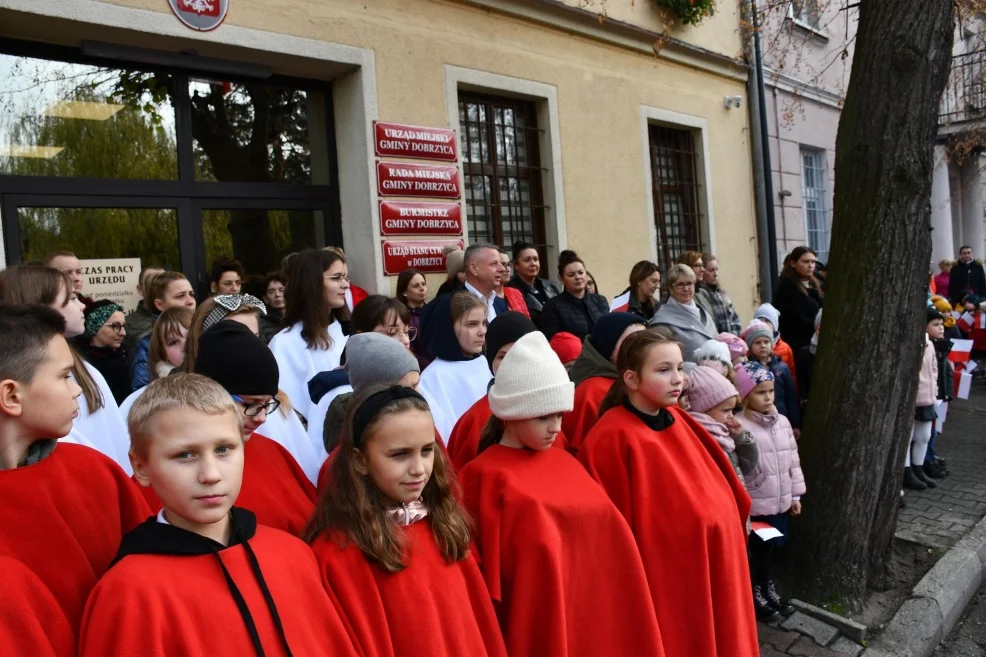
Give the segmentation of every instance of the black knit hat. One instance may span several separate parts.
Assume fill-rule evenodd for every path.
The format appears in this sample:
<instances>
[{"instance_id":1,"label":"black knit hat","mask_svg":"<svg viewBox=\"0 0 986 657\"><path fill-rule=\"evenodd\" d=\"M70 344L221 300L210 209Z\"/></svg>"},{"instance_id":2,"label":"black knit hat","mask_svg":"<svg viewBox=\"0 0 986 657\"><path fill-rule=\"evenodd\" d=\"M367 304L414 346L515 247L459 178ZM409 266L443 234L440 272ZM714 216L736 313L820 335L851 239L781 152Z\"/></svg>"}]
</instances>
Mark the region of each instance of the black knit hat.
<instances>
[{"instance_id":1,"label":"black knit hat","mask_svg":"<svg viewBox=\"0 0 986 657\"><path fill-rule=\"evenodd\" d=\"M238 322L226 320L220 322L203 333L198 340L198 351L194 367L194 372L211 378L232 394L243 395L275 395L278 391L279 372L277 363L271 351L250 329Z\"/></svg>"},{"instance_id":2,"label":"black knit hat","mask_svg":"<svg viewBox=\"0 0 986 657\"><path fill-rule=\"evenodd\" d=\"M515 342L523 336L538 330L530 318L516 311L508 311L499 314L490 324L486 336L486 357L492 372L492 365L498 351L504 346Z\"/></svg>"},{"instance_id":3,"label":"black knit hat","mask_svg":"<svg viewBox=\"0 0 986 657\"><path fill-rule=\"evenodd\" d=\"M940 320L944 321L944 315L933 306L928 306L926 313L926 324L927 324L933 321Z\"/></svg>"},{"instance_id":4,"label":"black knit hat","mask_svg":"<svg viewBox=\"0 0 986 657\"><path fill-rule=\"evenodd\" d=\"M642 318L634 314L623 312L612 312L601 317L596 321L588 339L599 354L606 359L610 359L623 332L630 326L637 324L646 324Z\"/></svg>"}]
</instances>

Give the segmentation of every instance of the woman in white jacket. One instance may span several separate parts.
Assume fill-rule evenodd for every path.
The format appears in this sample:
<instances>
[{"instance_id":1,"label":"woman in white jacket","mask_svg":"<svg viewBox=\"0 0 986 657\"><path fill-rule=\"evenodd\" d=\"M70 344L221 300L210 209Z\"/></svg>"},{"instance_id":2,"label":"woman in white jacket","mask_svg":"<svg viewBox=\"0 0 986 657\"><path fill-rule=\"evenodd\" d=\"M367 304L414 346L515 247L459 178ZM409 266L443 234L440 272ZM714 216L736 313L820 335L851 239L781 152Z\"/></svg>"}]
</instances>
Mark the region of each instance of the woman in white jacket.
<instances>
[{"instance_id":1,"label":"woman in white jacket","mask_svg":"<svg viewBox=\"0 0 986 657\"><path fill-rule=\"evenodd\" d=\"M297 411L307 420L311 404L307 384L316 373L337 369L347 338L341 323L349 320L349 311L346 305L346 292L350 287L346 260L338 254L327 250L310 249L299 253L290 260L287 273L288 281L285 297L284 329L272 338L269 346L277 361L280 373L279 388L286 393Z\"/></svg>"}]
</instances>

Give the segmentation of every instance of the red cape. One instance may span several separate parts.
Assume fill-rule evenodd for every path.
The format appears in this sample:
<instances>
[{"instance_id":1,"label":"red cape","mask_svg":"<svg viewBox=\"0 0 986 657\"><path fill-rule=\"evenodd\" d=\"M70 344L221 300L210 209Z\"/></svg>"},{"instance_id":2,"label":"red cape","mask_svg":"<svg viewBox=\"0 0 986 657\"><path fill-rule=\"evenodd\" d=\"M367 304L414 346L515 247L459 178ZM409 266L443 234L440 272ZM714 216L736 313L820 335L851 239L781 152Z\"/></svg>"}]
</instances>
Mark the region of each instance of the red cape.
<instances>
[{"instance_id":1,"label":"red cape","mask_svg":"<svg viewBox=\"0 0 986 657\"><path fill-rule=\"evenodd\" d=\"M7 557L0 557L0 616L0 646L5 657L75 657L75 636L64 613L49 590L34 573L18 560Z\"/></svg>"},{"instance_id":2,"label":"red cape","mask_svg":"<svg viewBox=\"0 0 986 657\"><path fill-rule=\"evenodd\" d=\"M563 418L562 425L562 431L568 437L569 449L573 454L577 454L585 438L596 423L599 417L599 410L603 400L613 383L614 379L601 376L595 376L586 379L575 388L574 410Z\"/></svg>"},{"instance_id":3,"label":"red cape","mask_svg":"<svg viewBox=\"0 0 986 657\"><path fill-rule=\"evenodd\" d=\"M36 574L62 608L72 628L77 628L89 593L115 557L123 536L152 514L133 484L119 466L109 458L90 448L68 443L58 443L53 453L35 465L0 472L0 556L16 558Z\"/></svg>"},{"instance_id":4,"label":"red cape","mask_svg":"<svg viewBox=\"0 0 986 657\"><path fill-rule=\"evenodd\" d=\"M240 493L236 500L235 505L253 512L259 524L285 531L294 536L300 536L314 512L317 497L315 488L290 453L274 441L255 432L246 443L244 457L244 470ZM163 506L151 487L141 487L141 491L153 511L159 511Z\"/></svg>"},{"instance_id":5,"label":"red cape","mask_svg":"<svg viewBox=\"0 0 986 657\"><path fill-rule=\"evenodd\" d=\"M481 574L472 555L451 565L445 561L432 534L430 519L426 518L405 528L407 540L407 567L399 573L388 573L368 560L360 550L337 535L318 537L312 546L320 566L323 584L346 621L355 643L365 657L506 657L506 651L492 604Z\"/></svg>"},{"instance_id":6,"label":"red cape","mask_svg":"<svg viewBox=\"0 0 986 657\"><path fill-rule=\"evenodd\" d=\"M672 426L656 433L623 406L608 410L585 439L578 457L594 479L601 483L632 529L646 570L667 657L757 657L759 653L746 547L746 521L751 502L724 452L701 426L677 408L668 409L676 419Z\"/></svg>"},{"instance_id":7,"label":"red cape","mask_svg":"<svg viewBox=\"0 0 986 657\"><path fill-rule=\"evenodd\" d=\"M170 555L138 554L126 556L110 569L94 589L87 605L79 637L80 657L102 657L110 655L139 655L143 657L242 657L256 654L245 624L214 555ZM321 588L316 562L309 548L298 539L276 530L258 525L255 536L249 540L278 611L291 652L297 656L352 656L356 654L342 621ZM244 545L235 545L218 553L249 608L267 657L286 654L260 586L250 566Z\"/></svg>"},{"instance_id":8,"label":"red cape","mask_svg":"<svg viewBox=\"0 0 986 657\"><path fill-rule=\"evenodd\" d=\"M479 399L457 422L450 436L447 451L453 466L459 472L465 465L477 457L481 432L492 414L487 395ZM556 438L553 447L564 449L568 449L568 443L563 430Z\"/></svg>"},{"instance_id":9,"label":"red cape","mask_svg":"<svg viewBox=\"0 0 986 657\"><path fill-rule=\"evenodd\" d=\"M646 575L630 528L601 487L591 479L575 458L561 450L530 451L495 445L467 465L460 474L464 504L476 521L478 560L501 621L510 657L614 657L659 656L664 654Z\"/></svg>"}]
</instances>

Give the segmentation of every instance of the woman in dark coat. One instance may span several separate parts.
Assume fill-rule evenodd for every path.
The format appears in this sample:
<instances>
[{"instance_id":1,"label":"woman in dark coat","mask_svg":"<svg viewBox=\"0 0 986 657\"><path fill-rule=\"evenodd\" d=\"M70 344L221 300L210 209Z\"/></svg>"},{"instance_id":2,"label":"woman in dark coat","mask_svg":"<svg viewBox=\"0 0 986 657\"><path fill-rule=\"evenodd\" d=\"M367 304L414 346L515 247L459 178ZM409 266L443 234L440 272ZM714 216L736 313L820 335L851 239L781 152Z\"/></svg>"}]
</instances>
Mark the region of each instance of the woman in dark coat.
<instances>
[{"instance_id":1,"label":"woman in dark coat","mask_svg":"<svg viewBox=\"0 0 986 657\"><path fill-rule=\"evenodd\" d=\"M588 276L583 262L574 251L567 250L560 253L558 271L564 286L564 292L547 301L537 323L540 329L549 340L557 333L564 332L571 333L583 341L592 330L596 320L609 312L609 304L604 296L589 292L587 288Z\"/></svg>"},{"instance_id":2,"label":"woman in dark coat","mask_svg":"<svg viewBox=\"0 0 986 657\"><path fill-rule=\"evenodd\" d=\"M815 319L823 304L823 294L820 283L815 276L816 256L812 249L803 246L795 248L786 258L784 267L774 292L772 303L780 313L779 328L781 336L795 351L808 346L815 332Z\"/></svg>"},{"instance_id":3,"label":"woman in dark coat","mask_svg":"<svg viewBox=\"0 0 986 657\"><path fill-rule=\"evenodd\" d=\"M534 244L521 241L516 241L512 249L512 262L514 273L505 286L521 291L527 306L528 312L533 321L537 322L545 304L560 293L560 289L556 283L539 277L540 271L540 258L538 250Z\"/></svg>"},{"instance_id":4,"label":"woman in dark coat","mask_svg":"<svg viewBox=\"0 0 986 657\"><path fill-rule=\"evenodd\" d=\"M109 300L103 299L95 302L85 309L85 333L77 338L80 352L84 359L102 374L118 405L130 395L131 387L130 372L127 355L123 342L126 335L124 314L121 306Z\"/></svg>"}]
</instances>

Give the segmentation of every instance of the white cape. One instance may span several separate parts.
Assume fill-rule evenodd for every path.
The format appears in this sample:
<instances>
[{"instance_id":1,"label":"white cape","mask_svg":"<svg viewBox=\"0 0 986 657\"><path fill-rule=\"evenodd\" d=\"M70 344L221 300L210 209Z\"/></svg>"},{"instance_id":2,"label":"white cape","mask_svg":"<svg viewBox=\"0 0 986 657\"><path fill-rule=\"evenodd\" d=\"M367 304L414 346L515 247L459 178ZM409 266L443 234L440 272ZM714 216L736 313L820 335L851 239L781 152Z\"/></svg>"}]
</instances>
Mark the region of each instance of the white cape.
<instances>
[{"instance_id":1,"label":"white cape","mask_svg":"<svg viewBox=\"0 0 986 657\"><path fill-rule=\"evenodd\" d=\"M453 428L460 417L479 399L487 394L489 382L493 379L486 359L482 356L468 361L448 361L437 359L427 366L421 374L419 390L430 406L436 427L443 440L447 443Z\"/></svg>"},{"instance_id":2,"label":"white cape","mask_svg":"<svg viewBox=\"0 0 986 657\"><path fill-rule=\"evenodd\" d=\"M334 321L328 326L328 333L333 345L328 349L309 349L301 334L302 323L297 323L281 331L271 339L269 346L275 357L279 368L279 387L288 397L292 406L307 419L312 405L307 385L309 380L318 373L335 369L339 366L341 357L348 338L343 334L340 322Z\"/></svg>"},{"instance_id":3,"label":"white cape","mask_svg":"<svg viewBox=\"0 0 986 657\"><path fill-rule=\"evenodd\" d=\"M79 416L74 420L71 432L65 437L66 441L92 447L110 458L120 465L129 477L133 474L129 458L130 440L125 420L102 374L88 363L83 361L85 367L98 387L103 398L104 407L90 414L84 396L79 397Z\"/></svg>"}]
</instances>

